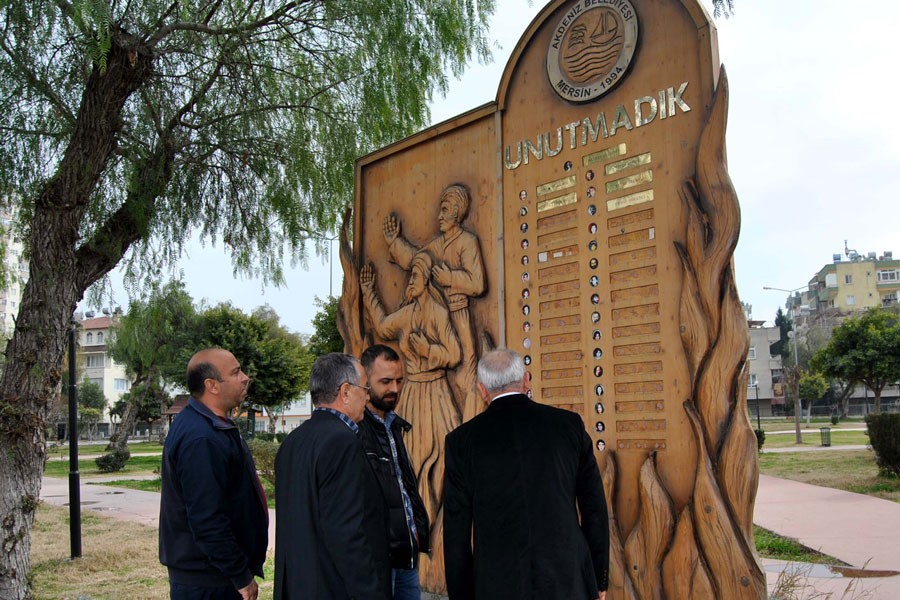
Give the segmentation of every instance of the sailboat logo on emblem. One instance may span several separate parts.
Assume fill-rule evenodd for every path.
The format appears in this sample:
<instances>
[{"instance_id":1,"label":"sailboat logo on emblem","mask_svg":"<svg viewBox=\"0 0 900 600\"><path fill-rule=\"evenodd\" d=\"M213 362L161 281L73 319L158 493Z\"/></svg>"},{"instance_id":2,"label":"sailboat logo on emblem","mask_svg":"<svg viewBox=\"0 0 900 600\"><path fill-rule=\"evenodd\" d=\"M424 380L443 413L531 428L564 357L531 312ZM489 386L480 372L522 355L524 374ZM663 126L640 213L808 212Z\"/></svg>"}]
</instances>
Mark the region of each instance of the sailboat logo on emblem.
<instances>
[{"instance_id":1,"label":"sailboat logo on emblem","mask_svg":"<svg viewBox=\"0 0 900 600\"><path fill-rule=\"evenodd\" d=\"M551 84L558 95L567 100L580 103L596 100L612 89L624 76L633 58L638 38L638 20L633 5L627 0L582 0L567 8L553 33L547 55L547 72Z\"/></svg>"}]
</instances>

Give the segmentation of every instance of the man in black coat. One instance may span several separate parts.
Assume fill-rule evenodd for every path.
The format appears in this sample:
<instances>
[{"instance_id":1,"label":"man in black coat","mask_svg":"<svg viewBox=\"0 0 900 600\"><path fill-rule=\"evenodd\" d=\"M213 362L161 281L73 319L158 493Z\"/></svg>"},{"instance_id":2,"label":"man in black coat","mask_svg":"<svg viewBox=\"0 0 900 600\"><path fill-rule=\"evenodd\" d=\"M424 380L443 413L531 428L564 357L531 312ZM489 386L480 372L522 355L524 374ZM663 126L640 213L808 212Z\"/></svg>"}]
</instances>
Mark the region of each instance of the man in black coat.
<instances>
[{"instance_id":1,"label":"man in black coat","mask_svg":"<svg viewBox=\"0 0 900 600\"><path fill-rule=\"evenodd\" d=\"M310 373L310 390L314 409L311 418L291 433L279 449L275 463L277 508L275 563L275 600L388 600L390 595L390 575L386 534L386 512L374 473L368 465L357 435L368 398L367 376L358 360L346 354L331 353L317 359Z\"/></svg>"},{"instance_id":2,"label":"man in black coat","mask_svg":"<svg viewBox=\"0 0 900 600\"><path fill-rule=\"evenodd\" d=\"M450 600L605 600L608 578L609 547L608 514L602 484L590 440L578 414L537 403L529 399L530 379L518 354L505 348L486 353L478 365L479 391L489 405L486 410L447 435L445 452L444 559Z\"/></svg>"},{"instance_id":3,"label":"man in black coat","mask_svg":"<svg viewBox=\"0 0 900 600\"><path fill-rule=\"evenodd\" d=\"M403 385L403 366L398 354L388 346L377 344L368 348L361 356L361 362L366 372L370 389L369 399L364 418L360 424L360 438L368 460L377 478L387 507L389 519L388 539L390 554L393 600L420 600L421 595L417 565L419 553L430 552L429 518L423 501L418 491L418 484L403 438L413 427L395 412Z\"/></svg>"}]
</instances>

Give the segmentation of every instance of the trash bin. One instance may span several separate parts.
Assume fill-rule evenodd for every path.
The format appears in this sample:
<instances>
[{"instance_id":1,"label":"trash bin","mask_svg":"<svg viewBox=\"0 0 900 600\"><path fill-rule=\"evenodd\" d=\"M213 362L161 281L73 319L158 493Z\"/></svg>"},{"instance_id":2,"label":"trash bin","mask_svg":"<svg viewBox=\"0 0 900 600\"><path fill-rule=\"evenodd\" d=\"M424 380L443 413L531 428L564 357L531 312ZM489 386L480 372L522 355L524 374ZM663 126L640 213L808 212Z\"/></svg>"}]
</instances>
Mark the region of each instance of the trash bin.
<instances>
[{"instance_id":1,"label":"trash bin","mask_svg":"<svg viewBox=\"0 0 900 600\"><path fill-rule=\"evenodd\" d=\"M831 447L831 427L820 427L821 441L821 446L826 446Z\"/></svg>"}]
</instances>

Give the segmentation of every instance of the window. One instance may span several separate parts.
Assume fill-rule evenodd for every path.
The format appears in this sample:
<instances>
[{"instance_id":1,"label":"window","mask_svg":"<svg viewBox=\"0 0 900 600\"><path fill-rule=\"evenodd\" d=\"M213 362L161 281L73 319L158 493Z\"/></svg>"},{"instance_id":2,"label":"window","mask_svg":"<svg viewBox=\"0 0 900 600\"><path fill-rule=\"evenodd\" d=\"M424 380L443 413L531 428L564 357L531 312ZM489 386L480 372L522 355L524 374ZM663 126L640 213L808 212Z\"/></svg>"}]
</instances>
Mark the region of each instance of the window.
<instances>
[{"instance_id":1,"label":"window","mask_svg":"<svg viewBox=\"0 0 900 600\"><path fill-rule=\"evenodd\" d=\"M825 280L825 284L827 288L837 287L837 277L836 273L830 273L826 275Z\"/></svg>"},{"instance_id":2,"label":"window","mask_svg":"<svg viewBox=\"0 0 900 600\"><path fill-rule=\"evenodd\" d=\"M88 345L92 345L93 343L93 333L89 332L86 335L86 344Z\"/></svg>"},{"instance_id":3,"label":"window","mask_svg":"<svg viewBox=\"0 0 900 600\"><path fill-rule=\"evenodd\" d=\"M852 284L852 274L845 274L844 279L845 284Z\"/></svg>"},{"instance_id":4,"label":"window","mask_svg":"<svg viewBox=\"0 0 900 600\"><path fill-rule=\"evenodd\" d=\"M748 354L748 360L755 360L756 358L756 350L755 346L751 346L749 349Z\"/></svg>"},{"instance_id":5,"label":"window","mask_svg":"<svg viewBox=\"0 0 900 600\"><path fill-rule=\"evenodd\" d=\"M98 332L97 335L97 344L102 344L103 342L103 334L102 332Z\"/></svg>"},{"instance_id":6,"label":"window","mask_svg":"<svg viewBox=\"0 0 900 600\"><path fill-rule=\"evenodd\" d=\"M91 368L104 367L104 356L101 354L90 354L86 356L86 367Z\"/></svg>"},{"instance_id":7,"label":"window","mask_svg":"<svg viewBox=\"0 0 900 600\"><path fill-rule=\"evenodd\" d=\"M851 306L855 305L855 295L847 295L846 298L846 305Z\"/></svg>"},{"instance_id":8,"label":"window","mask_svg":"<svg viewBox=\"0 0 900 600\"><path fill-rule=\"evenodd\" d=\"M877 272L878 280L879 283L894 283L900 281L900 270L883 270Z\"/></svg>"},{"instance_id":9,"label":"window","mask_svg":"<svg viewBox=\"0 0 900 600\"><path fill-rule=\"evenodd\" d=\"M748 383L748 387L753 388L757 388L758 386L758 381L757 374L750 374L749 376Z\"/></svg>"},{"instance_id":10,"label":"window","mask_svg":"<svg viewBox=\"0 0 900 600\"><path fill-rule=\"evenodd\" d=\"M104 386L104 382L103 378L90 378L86 380L98 386L99 386L102 390Z\"/></svg>"},{"instance_id":11,"label":"window","mask_svg":"<svg viewBox=\"0 0 900 600\"><path fill-rule=\"evenodd\" d=\"M117 391L127 391L128 387L128 383L126 379L116 378L114 381L114 389Z\"/></svg>"}]
</instances>

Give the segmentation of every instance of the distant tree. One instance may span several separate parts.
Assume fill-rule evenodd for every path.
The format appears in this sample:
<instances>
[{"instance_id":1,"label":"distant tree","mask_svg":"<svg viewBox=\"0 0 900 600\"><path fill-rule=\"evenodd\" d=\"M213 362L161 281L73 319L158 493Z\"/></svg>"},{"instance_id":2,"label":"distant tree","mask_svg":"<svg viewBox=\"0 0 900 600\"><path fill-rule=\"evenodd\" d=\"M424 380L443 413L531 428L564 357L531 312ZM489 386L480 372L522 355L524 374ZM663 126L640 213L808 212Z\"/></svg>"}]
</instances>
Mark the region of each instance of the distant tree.
<instances>
[{"instance_id":1,"label":"distant tree","mask_svg":"<svg viewBox=\"0 0 900 600\"><path fill-rule=\"evenodd\" d=\"M78 407L78 421L80 434L86 434L89 440L93 440L96 434L96 429L107 407L108 401L103 392L101 386L94 382L89 380L82 380L78 385L77 397Z\"/></svg>"},{"instance_id":2,"label":"distant tree","mask_svg":"<svg viewBox=\"0 0 900 600\"><path fill-rule=\"evenodd\" d=\"M807 427L810 423L813 404L824 395L828 388L828 384L826 380L820 373L813 372L804 374L800 377L799 384L799 398L808 400L808 408Z\"/></svg>"},{"instance_id":3,"label":"distant tree","mask_svg":"<svg viewBox=\"0 0 900 600\"><path fill-rule=\"evenodd\" d=\"M158 381L146 380L134 386L116 402L109 414L118 416L124 424L126 413L130 413L127 435L130 435L136 423L141 423L147 425L148 442L151 438L151 429L152 423L161 418L165 411L171 404L171 398ZM121 452L128 454L127 448L120 444L112 448L108 448L112 453Z\"/></svg>"},{"instance_id":4,"label":"distant tree","mask_svg":"<svg viewBox=\"0 0 900 600\"><path fill-rule=\"evenodd\" d=\"M789 338L788 334L792 329L792 324L790 320L784 313L780 307L776 313L774 322L775 326L779 328L779 340L770 345L770 355L775 356L781 356L783 364L786 364L789 353Z\"/></svg>"},{"instance_id":5,"label":"distant tree","mask_svg":"<svg viewBox=\"0 0 900 600\"><path fill-rule=\"evenodd\" d=\"M218 346L231 351L241 364L244 371L251 379L246 408L264 409L269 419L269 431L274 433L277 417L286 405L302 396L307 391L311 362L307 357L308 350L298 335L289 332L280 325L278 316L268 307L258 308L251 316L228 304L221 304L200 313L200 338L202 346Z\"/></svg>"},{"instance_id":6,"label":"distant tree","mask_svg":"<svg viewBox=\"0 0 900 600\"><path fill-rule=\"evenodd\" d=\"M897 314L877 308L869 310L861 316L847 319L833 331L833 335L829 344L815 355L812 362L814 368L827 376L845 381L859 381L866 385L874 394L874 411L877 415L881 410L881 394L884 387L900 379L900 318Z\"/></svg>"},{"instance_id":7,"label":"distant tree","mask_svg":"<svg viewBox=\"0 0 900 600\"><path fill-rule=\"evenodd\" d=\"M310 339L310 352L316 358L332 352L344 352L344 341L337 327L337 313L339 302L339 298L330 295L325 301L316 296L314 302L319 309L312 320L314 332Z\"/></svg>"},{"instance_id":8,"label":"distant tree","mask_svg":"<svg viewBox=\"0 0 900 600\"><path fill-rule=\"evenodd\" d=\"M167 383L182 383L188 359L195 349L198 337L198 319L191 296L185 291L183 282L173 281L160 288L154 287L145 299L132 302L128 311L119 321L109 346L110 357L125 366L132 379L132 392L126 396L133 403L130 407L126 405L119 427L111 436L108 451L124 450L132 430L144 403L152 399L165 403L170 399L165 390ZM161 404L157 410L158 415L164 412L166 407Z\"/></svg>"}]
</instances>

